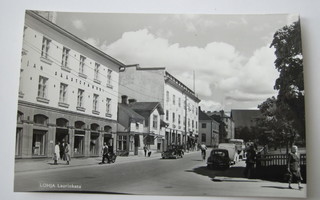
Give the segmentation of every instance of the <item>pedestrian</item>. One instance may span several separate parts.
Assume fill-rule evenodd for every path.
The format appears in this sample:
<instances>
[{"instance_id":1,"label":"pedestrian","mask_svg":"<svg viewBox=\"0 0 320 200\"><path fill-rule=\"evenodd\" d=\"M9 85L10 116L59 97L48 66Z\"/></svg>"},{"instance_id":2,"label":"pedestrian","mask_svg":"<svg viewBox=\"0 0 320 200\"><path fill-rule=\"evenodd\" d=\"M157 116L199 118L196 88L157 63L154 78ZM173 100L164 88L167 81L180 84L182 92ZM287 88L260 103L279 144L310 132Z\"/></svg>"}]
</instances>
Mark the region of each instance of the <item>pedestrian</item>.
<instances>
[{"instance_id":1,"label":"pedestrian","mask_svg":"<svg viewBox=\"0 0 320 200\"><path fill-rule=\"evenodd\" d=\"M110 163L108 154L109 152L107 143L104 143L102 150L102 162L98 164L105 164L105 159L107 159L107 162Z\"/></svg>"},{"instance_id":2,"label":"pedestrian","mask_svg":"<svg viewBox=\"0 0 320 200\"><path fill-rule=\"evenodd\" d=\"M206 152L207 148L205 144L203 142L200 146L202 159L203 160L207 159L206 158Z\"/></svg>"},{"instance_id":3,"label":"pedestrian","mask_svg":"<svg viewBox=\"0 0 320 200\"><path fill-rule=\"evenodd\" d=\"M295 145L293 145L291 149L291 153L288 154L288 164L287 169L290 175L289 176L289 181L288 179L289 186L288 186L291 190L292 188L291 184L293 180L296 180L298 184L298 189L302 189L301 183L302 179L300 169L300 156L298 152L298 147Z\"/></svg>"},{"instance_id":4,"label":"pedestrian","mask_svg":"<svg viewBox=\"0 0 320 200\"><path fill-rule=\"evenodd\" d=\"M150 157L152 152L151 151L150 149L148 152L148 157Z\"/></svg>"},{"instance_id":5,"label":"pedestrian","mask_svg":"<svg viewBox=\"0 0 320 200\"><path fill-rule=\"evenodd\" d=\"M67 162L67 165L69 165L70 160L71 162L70 150L70 146L68 142L65 144L64 152L65 152L64 156Z\"/></svg>"},{"instance_id":6,"label":"pedestrian","mask_svg":"<svg viewBox=\"0 0 320 200\"><path fill-rule=\"evenodd\" d=\"M65 160L65 149L64 151L65 147L65 143L63 139L62 144L61 142L59 146L60 148L60 152L59 150L60 158L61 160Z\"/></svg>"},{"instance_id":7,"label":"pedestrian","mask_svg":"<svg viewBox=\"0 0 320 200\"><path fill-rule=\"evenodd\" d=\"M59 158L60 160L60 142L57 142L55 146L53 159L54 161L54 165L57 165L58 163Z\"/></svg>"},{"instance_id":8,"label":"pedestrian","mask_svg":"<svg viewBox=\"0 0 320 200\"><path fill-rule=\"evenodd\" d=\"M145 156L146 158L147 154L148 149L146 145L143 147L143 148Z\"/></svg>"},{"instance_id":9,"label":"pedestrian","mask_svg":"<svg viewBox=\"0 0 320 200\"><path fill-rule=\"evenodd\" d=\"M248 150L247 151L246 166L244 172L244 176L247 178L253 178L254 170L256 159L256 152L254 148L254 145L250 145Z\"/></svg>"}]
</instances>

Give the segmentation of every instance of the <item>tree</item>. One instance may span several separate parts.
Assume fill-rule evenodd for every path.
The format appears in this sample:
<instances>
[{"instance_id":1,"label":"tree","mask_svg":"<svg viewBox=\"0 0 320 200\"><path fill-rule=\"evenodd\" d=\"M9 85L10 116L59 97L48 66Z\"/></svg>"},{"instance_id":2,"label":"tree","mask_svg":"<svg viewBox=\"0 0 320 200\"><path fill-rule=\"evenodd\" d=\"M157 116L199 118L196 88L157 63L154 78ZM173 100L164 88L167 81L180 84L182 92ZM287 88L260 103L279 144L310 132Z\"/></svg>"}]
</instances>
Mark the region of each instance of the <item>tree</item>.
<instances>
[{"instance_id":1,"label":"tree","mask_svg":"<svg viewBox=\"0 0 320 200\"><path fill-rule=\"evenodd\" d=\"M279 77L276 81L274 87L278 91L277 102L277 108L285 112L288 121L292 120L295 122L291 124L294 131L296 131L303 139L305 136L305 115L304 92L303 64L302 49L301 32L300 25L300 21L298 21L289 26L285 26L274 34L274 38L272 42L270 47L274 47L276 56L275 65L276 68L280 73Z\"/></svg>"},{"instance_id":2,"label":"tree","mask_svg":"<svg viewBox=\"0 0 320 200\"><path fill-rule=\"evenodd\" d=\"M305 116L304 93L303 64L301 38L300 21L298 21L289 26L285 26L279 30L274 34L274 38L270 46L275 48L275 52L276 58L275 62L275 67L279 72L279 76L276 80L274 87L274 89L278 90L278 94L276 98L275 97L269 98L258 107L264 117L259 122L259 126L265 128L265 130L269 130L269 137L264 136L259 139L262 140L273 142L274 145L282 146L284 140L288 150L288 145L291 145L299 139L305 140Z\"/></svg>"}]
</instances>

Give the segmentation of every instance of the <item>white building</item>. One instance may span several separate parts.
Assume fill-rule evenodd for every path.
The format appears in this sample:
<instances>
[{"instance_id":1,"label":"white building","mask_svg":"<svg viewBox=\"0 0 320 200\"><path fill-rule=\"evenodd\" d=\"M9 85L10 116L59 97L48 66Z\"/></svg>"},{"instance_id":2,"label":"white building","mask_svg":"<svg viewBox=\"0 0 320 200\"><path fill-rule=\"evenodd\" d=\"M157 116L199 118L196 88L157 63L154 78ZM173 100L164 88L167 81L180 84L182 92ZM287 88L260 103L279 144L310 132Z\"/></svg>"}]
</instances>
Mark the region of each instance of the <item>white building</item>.
<instances>
[{"instance_id":1,"label":"white building","mask_svg":"<svg viewBox=\"0 0 320 200\"><path fill-rule=\"evenodd\" d=\"M119 70L124 64L109 56L39 15L35 12L27 11L25 21L21 67L18 107L16 142L16 157L28 158L37 157L51 157L53 153L55 144L62 141L69 142L72 149L71 156L96 156L100 155L103 142L108 142L110 146L115 146L115 132L117 128L117 115Z\"/></svg>"},{"instance_id":2,"label":"white building","mask_svg":"<svg viewBox=\"0 0 320 200\"><path fill-rule=\"evenodd\" d=\"M127 95L131 99L136 99L137 101L148 102L159 102L163 108L164 112L163 120L166 124L165 133L165 145L166 147L173 144L181 145L185 145L189 147L193 147L196 145L199 125L198 118L198 108L200 100L196 96L194 92L166 71L165 68L141 68L138 66L134 65L123 68L120 72L120 80L119 91L121 95Z\"/></svg>"}]
</instances>

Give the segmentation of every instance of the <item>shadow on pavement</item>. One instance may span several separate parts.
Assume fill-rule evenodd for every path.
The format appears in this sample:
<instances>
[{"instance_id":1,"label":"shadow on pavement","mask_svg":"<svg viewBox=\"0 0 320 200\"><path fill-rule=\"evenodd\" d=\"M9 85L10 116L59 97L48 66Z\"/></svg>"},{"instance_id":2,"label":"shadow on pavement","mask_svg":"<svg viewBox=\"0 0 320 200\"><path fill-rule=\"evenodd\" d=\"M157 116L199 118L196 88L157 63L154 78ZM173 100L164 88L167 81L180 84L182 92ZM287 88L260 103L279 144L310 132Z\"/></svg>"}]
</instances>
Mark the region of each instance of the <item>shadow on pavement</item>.
<instances>
[{"instance_id":1,"label":"shadow on pavement","mask_svg":"<svg viewBox=\"0 0 320 200\"><path fill-rule=\"evenodd\" d=\"M288 186L284 187L285 186L281 187L283 186L261 186L264 188L268 188L281 189L286 189L291 190L293 189L289 189Z\"/></svg>"},{"instance_id":2,"label":"shadow on pavement","mask_svg":"<svg viewBox=\"0 0 320 200\"><path fill-rule=\"evenodd\" d=\"M204 166L200 166L202 167L195 168L192 170L186 170L186 172L192 172L200 175L209 177L212 181L217 182L258 182L258 180L248 179L244 178L243 173L244 167L232 167L226 170L211 170ZM234 178L239 178L237 179L232 179Z\"/></svg>"}]
</instances>

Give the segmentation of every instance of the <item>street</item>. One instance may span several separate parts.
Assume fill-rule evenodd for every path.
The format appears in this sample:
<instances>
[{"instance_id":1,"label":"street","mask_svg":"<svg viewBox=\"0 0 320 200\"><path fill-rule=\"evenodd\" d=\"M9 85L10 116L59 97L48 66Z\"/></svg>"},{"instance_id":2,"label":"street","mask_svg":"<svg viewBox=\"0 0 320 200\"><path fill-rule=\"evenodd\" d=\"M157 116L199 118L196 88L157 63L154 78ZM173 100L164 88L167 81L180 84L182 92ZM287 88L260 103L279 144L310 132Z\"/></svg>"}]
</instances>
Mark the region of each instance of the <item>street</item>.
<instances>
[{"instance_id":1,"label":"street","mask_svg":"<svg viewBox=\"0 0 320 200\"><path fill-rule=\"evenodd\" d=\"M287 189L287 184L283 183L266 181L255 179L247 179L242 176L245 164L241 161L227 170L208 170L206 167L206 162L201 160L200 152L185 153L184 158L178 159L162 159L158 157L149 158L141 157L142 159L125 162L117 162L113 164L78 166L71 166L54 169L19 172L15 173L15 192L34 191L38 191L49 192L53 191L64 192L93 192L111 194L161 195L180 196L249 196L272 197L305 197L306 193L306 184L302 190L292 189L294 190Z\"/></svg>"}]
</instances>

